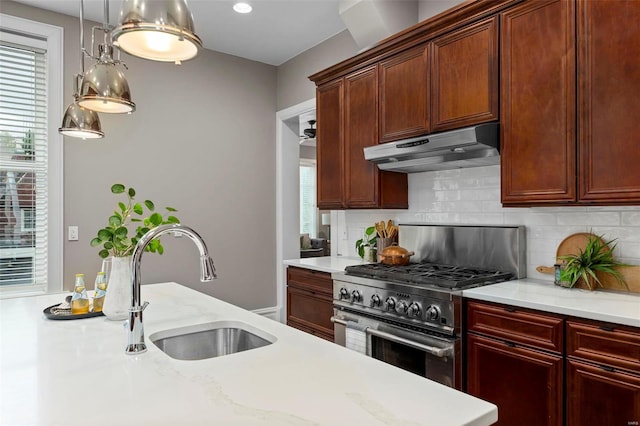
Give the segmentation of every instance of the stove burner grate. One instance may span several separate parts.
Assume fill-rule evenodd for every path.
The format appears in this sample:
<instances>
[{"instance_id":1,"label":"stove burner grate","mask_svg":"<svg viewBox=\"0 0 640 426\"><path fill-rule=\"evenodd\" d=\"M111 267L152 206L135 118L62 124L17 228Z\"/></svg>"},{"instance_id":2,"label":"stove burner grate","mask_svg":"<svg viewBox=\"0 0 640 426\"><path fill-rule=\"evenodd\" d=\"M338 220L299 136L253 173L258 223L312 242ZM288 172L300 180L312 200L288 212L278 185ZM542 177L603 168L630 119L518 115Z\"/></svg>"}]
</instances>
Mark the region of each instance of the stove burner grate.
<instances>
[{"instance_id":1,"label":"stove burner grate","mask_svg":"<svg viewBox=\"0 0 640 426\"><path fill-rule=\"evenodd\" d=\"M384 279L420 285L434 285L445 288L458 289L480 284L495 283L512 279L514 274L508 272L494 271L480 268L428 263L418 263L402 266L394 266L382 264L370 264L349 266L345 269L347 274L363 277L379 279Z\"/></svg>"}]
</instances>

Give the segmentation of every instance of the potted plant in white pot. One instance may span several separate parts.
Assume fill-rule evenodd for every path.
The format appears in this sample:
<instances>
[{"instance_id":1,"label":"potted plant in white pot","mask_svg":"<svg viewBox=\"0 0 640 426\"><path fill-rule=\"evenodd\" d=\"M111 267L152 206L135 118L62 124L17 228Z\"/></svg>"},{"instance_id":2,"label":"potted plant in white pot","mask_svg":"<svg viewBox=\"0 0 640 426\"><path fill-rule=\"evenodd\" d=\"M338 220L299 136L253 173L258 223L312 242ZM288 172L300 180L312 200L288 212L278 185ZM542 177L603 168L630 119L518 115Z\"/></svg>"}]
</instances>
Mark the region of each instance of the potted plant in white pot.
<instances>
[{"instance_id":1,"label":"potted plant in white pot","mask_svg":"<svg viewBox=\"0 0 640 426\"><path fill-rule=\"evenodd\" d=\"M360 257L367 262L375 262L375 247L377 239L376 228L372 226L367 228L364 233L363 238L357 240L355 244L357 252Z\"/></svg>"},{"instance_id":2,"label":"potted plant in white pot","mask_svg":"<svg viewBox=\"0 0 640 426\"><path fill-rule=\"evenodd\" d=\"M111 320L119 320L126 319L131 299L131 276L130 263L133 250L140 239L150 230L162 224L169 224L180 223L179 219L171 213L178 211L171 207L165 207L165 215L155 211L155 205L150 199L140 203L135 201L136 192L134 188L126 188L121 184L115 184L110 187L113 194L125 194L128 198L127 202L118 202L118 207L109 218L107 226L100 229L90 243L92 247L101 246L102 248L98 254L101 258L111 260L111 267L108 276L107 292L103 307L103 313ZM150 242L145 251L163 254L164 248L159 239L155 239ZM134 230L129 229L132 224L136 226Z\"/></svg>"}]
</instances>

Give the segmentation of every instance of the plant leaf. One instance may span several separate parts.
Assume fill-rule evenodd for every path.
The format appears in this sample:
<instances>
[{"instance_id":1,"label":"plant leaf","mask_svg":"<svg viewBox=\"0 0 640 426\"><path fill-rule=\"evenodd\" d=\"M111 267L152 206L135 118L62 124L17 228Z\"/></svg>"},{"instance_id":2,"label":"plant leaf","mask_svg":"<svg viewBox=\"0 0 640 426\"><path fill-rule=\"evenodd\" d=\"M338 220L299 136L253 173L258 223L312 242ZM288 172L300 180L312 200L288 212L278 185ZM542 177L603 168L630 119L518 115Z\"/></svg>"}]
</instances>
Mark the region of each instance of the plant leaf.
<instances>
[{"instance_id":1,"label":"plant leaf","mask_svg":"<svg viewBox=\"0 0 640 426\"><path fill-rule=\"evenodd\" d=\"M126 238L128 231L129 230L125 227L123 227L121 226L115 230L115 235L119 238Z\"/></svg>"},{"instance_id":2,"label":"plant leaf","mask_svg":"<svg viewBox=\"0 0 640 426\"><path fill-rule=\"evenodd\" d=\"M142 220L137 218L131 218L131 222L142 222Z\"/></svg>"},{"instance_id":3,"label":"plant leaf","mask_svg":"<svg viewBox=\"0 0 640 426\"><path fill-rule=\"evenodd\" d=\"M135 203L133 207L133 210L136 214L141 215L143 214L143 208L141 204L139 203Z\"/></svg>"},{"instance_id":4,"label":"plant leaf","mask_svg":"<svg viewBox=\"0 0 640 426\"><path fill-rule=\"evenodd\" d=\"M177 224L180 223L180 222L178 218L174 216L168 216L167 218L167 222L169 223L173 223Z\"/></svg>"},{"instance_id":5,"label":"plant leaf","mask_svg":"<svg viewBox=\"0 0 640 426\"><path fill-rule=\"evenodd\" d=\"M107 241L107 242L104 243L104 248L108 250L112 249L114 246L112 242Z\"/></svg>"},{"instance_id":6,"label":"plant leaf","mask_svg":"<svg viewBox=\"0 0 640 426\"><path fill-rule=\"evenodd\" d=\"M109 217L109 224L113 227L119 227L122 223L122 221L120 217L113 215Z\"/></svg>"},{"instance_id":7,"label":"plant leaf","mask_svg":"<svg viewBox=\"0 0 640 426\"><path fill-rule=\"evenodd\" d=\"M161 224L162 222L162 216L158 213L154 213L149 217L149 221L154 225L157 226Z\"/></svg>"},{"instance_id":8,"label":"plant leaf","mask_svg":"<svg viewBox=\"0 0 640 426\"><path fill-rule=\"evenodd\" d=\"M157 250L157 251L161 256L164 252L164 249L162 245L163 244L159 244Z\"/></svg>"},{"instance_id":9,"label":"plant leaf","mask_svg":"<svg viewBox=\"0 0 640 426\"><path fill-rule=\"evenodd\" d=\"M136 193L135 189L130 187L128 190L128 194L130 198L131 198L135 197Z\"/></svg>"},{"instance_id":10,"label":"plant leaf","mask_svg":"<svg viewBox=\"0 0 640 426\"><path fill-rule=\"evenodd\" d=\"M105 249L102 250L98 252L100 253L98 253L101 258L105 258L109 256L109 251Z\"/></svg>"},{"instance_id":11,"label":"plant leaf","mask_svg":"<svg viewBox=\"0 0 640 426\"><path fill-rule=\"evenodd\" d=\"M176 212L179 211L174 208L170 207L165 207L166 210L170 212Z\"/></svg>"},{"instance_id":12,"label":"plant leaf","mask_svg":"<svg viewBox=\"0 0 640 426\"><path fill-rule=\"evenodd\" d=\"M123 213L124 212L126 211L126 206L123 202L119 202L118 205Z\"/></svg>"},{"instance_id":13,"label":"plant leaf","mask_svg":"<svg viewBox=\"0 0 640 426\"><path fill-rule=\"evenodd\" d=\"M102 241L100 238L96 237L97 238L93 238L90 242L91 247L94 247L99 245L103 242Z\"/></svg>"},{"instance_id":14,"label":"plant leaf","mask_svg":"<svg viewBox=\"0 0 640 426\"><path fill-rule=\"evenodd\" d=\"M115 184L111 186L111 192L115 194L123 193L125 190L125 189L124 185L120 184Z\"/></svg>"},{"instance_id":15,"label":"plant leaf","mask_svg":"<svg viewBox=\"0 0 640 426\"><path fill-rule=\"evenodd\" d=\"M145 200L144 203L146 206L148 210L153 211L155 210L155 206L153 202L149 200Z\"/></svg>"},{"instance_id":16,"label":"plant leaf","mask_svg":"<svg viewBox=\"0 0 640 426\"><path fill-rule=\"evenodd\" d=\"M113 234L112 231L106 228L105 228L98 231L98 237L102 242L111 240Z\"/></svg>"}]
</instances>

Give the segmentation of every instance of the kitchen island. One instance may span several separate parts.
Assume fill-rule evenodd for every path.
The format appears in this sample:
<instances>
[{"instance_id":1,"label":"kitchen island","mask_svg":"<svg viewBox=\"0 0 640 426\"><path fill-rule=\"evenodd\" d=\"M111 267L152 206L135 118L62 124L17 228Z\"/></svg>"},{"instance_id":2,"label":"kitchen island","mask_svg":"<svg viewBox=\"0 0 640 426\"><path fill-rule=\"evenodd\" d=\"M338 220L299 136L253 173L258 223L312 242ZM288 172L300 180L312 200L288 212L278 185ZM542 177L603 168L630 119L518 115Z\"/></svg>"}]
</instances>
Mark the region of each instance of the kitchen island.
<instances>
[{"instance_id":1,"label":"kitchen island","mask_svg":"<svg viewBox=\"0 0 640 426\"><path fill-rule=\"evenodd\" d=\"M66 321L53 321L45 318L41 310L63 300L64 294L1 300L0 308L0 425L205 425L386 425L390 424L433 425L488 425L497 421L497 410L494 405L273 321L175 283L143 285L141 299L151 302L144 314L147 353L132 356L124 354L125 332L121 322L112 322L103 317ZM196 361L183 361L170 358L148 339L155 332L216 321L239 321L273 336L276 342L267 346L220 357Z\"/></svg>"}]
</instances>

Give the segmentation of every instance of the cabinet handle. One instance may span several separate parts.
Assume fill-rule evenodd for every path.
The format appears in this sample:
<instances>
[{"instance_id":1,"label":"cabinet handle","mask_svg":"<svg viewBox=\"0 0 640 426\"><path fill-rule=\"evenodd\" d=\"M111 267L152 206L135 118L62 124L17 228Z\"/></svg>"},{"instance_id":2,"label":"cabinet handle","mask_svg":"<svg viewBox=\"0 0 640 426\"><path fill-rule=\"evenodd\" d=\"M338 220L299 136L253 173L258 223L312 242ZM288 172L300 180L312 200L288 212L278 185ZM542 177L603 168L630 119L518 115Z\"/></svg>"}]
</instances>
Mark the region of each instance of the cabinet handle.
<instances>
[{"instance_id":1,"label":"cabinet handle","mask_svg":"<svg viewBox=\"0 0 640 426\"><path fill-rule=\"evenodd\" d=\"M614 331L614 327L606 325L600 325L599 328L604 331L612 332Z\"/></svg>"},{"instance_id":2,"label":"cabinet handle","mask_svg":"<svg viewBox=\"0 0 640 426\"><path fill-rule=\"evenodd\" d=\"M512 347L516 347L516 344L512 342L508 341L504 341L503 343L508 346L514 348Z\"/></svg>"},{"instance_id":3,"label":"cabinet handle","mask_svg":"<svg viewBox=\"0 0 640 426\"><path fill-rule=\"evenodd\" d=\"M516 308L510 307L505 307L504 310L508 312L516 312Z\"/></svg>"},{"instance_id":4,"label":"cabinet handle","mask_svg":"<svg viewBox=\"0 0 640 426\"><path fill-rule=\"evenodd\" d=\"M608 372L614 372L615 370L614 368L609 366L603 365L599 365L600 368Z\"/></svg>"}]
</instances>

